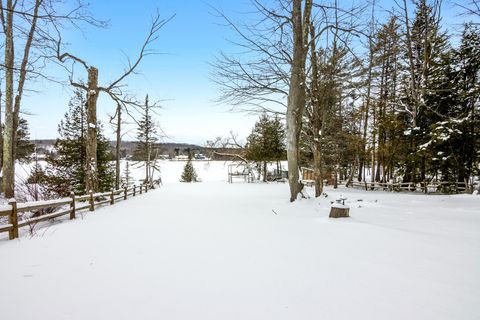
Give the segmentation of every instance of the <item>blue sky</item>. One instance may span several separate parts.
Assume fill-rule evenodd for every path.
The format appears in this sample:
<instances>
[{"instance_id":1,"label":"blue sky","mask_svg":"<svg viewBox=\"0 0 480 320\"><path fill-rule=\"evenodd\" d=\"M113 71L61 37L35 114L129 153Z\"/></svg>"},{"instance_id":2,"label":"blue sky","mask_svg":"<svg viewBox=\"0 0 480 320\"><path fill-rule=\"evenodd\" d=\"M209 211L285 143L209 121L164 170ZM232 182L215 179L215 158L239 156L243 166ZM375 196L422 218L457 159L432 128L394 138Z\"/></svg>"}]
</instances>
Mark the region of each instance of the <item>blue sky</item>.
<instances>
[{"instance_id":1,"label":"blue sky","mask_svg":"<svg viewBox=\"0 0 480 320\"><path fill-rule=\"evenodd\" d=\"M64 36L70 44L67 50L81 57L99 69L99 84L106 84L121 74L126 62L126 55L134 58L146 35L154 12L158 8L162 17L176 16L160 32L160 36L152 48L163 54L145 57L139 68L141 74L130 76L127 81L129 91L142 98L148 93L151 100L161 99L163 108L157 118L162 128L169 137L168 141L202 143L217 136L226 136L232 130L245 137L250 131L257 117L240 113L228 112L230 106L221 106L213 102L217 95L215 86L209 79L211 68L208 63L220 49L227 49L230 45L226 38L229 32L227 28L218 25L221 21L213 15L210 5L232 12L244 10L246 1L206 1L195 0L175 1L143 0L134 2L122 0L103 0L92 2L91 9L99 19L109 20L109 27L104 29L87 28L83 34L75 30L68 30ZM23 109L32 114L25 117L29 120L32 138L53 138L57 136L57 125L65 113L71 90L51 83L39 83L34 86L39 91L26 96ZM101 96L98 105L98 117L105 123L108 119L106 115L114 111L114 104L105 96ZM135 133L133 129L124 139L135 140ZM86 78L82 69L78 66L76 75ZM111 135L113 131L106 125L106 135Z\"/></svg>"},{"instance_id":2,"label":"blue sky","mask_svg":"<svg viewBox=\"0 0 480 320\"><path fill-rule=\"evenodd\" d=\"M230 107L213 103L218 94L216 87L209 79L211 68L208 64L221 49L231 53L237 50L226 40L234 35L229 29L221 25L222 21L214 15L211 6L221 9L230 16L237 17L251 8L249 0L184 0L180 1L152 0L96 0L91 2L91 9L95 16L110 21L107 29L86 28L83 34L75 30L67 30L64 37L70 43L68 50L84 59L99 69L99 84L107 84L121 73L126 63L126 55L134 58L147 33L154 12L157 7L164 18L177 14L160 32L160 36L153 48L163 54L147 57L143 60L139 70L141 74L131 76L126 82L130 91L143 98L148 92L151 100L163 99L163 107L157 120L169 138L165 141L188 142L202 144L208 139L228 135L231 130L244 137L249 134L257 116L229 112ZM51 83L36 83L35 88L38 92L29 94L24 100L23 108L31 115L25 116L29 121L32 138L55 138L57 134L57 125L65 113L71 90ZM108 120L107 114L113 113L114 105L106 96L99 98L98 113L99 117L104 123ZM455 20L451 4L445 4L447 25ZM135 133L133 129L123 139L135 140ZM106 136L113 137L113 130L105 124ZM392 7L392 1L379 1L383 7ZM77 75L85 77L80 67Z\"/></svg>"}]
</instances>

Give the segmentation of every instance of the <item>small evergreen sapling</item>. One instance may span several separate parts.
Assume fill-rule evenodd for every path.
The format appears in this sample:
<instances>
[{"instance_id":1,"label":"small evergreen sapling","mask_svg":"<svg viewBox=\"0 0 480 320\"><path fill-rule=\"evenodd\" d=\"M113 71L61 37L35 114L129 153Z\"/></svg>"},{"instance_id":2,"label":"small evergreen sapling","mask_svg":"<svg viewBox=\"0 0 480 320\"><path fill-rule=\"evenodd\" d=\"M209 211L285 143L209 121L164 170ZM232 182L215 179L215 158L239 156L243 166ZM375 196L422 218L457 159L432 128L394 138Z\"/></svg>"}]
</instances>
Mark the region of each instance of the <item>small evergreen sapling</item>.
<instances>
[{"instance_id":1,"label":"small evergreen sapling","mask_svg":"<svg viewBox=\"0 0 480 320\"><path fill-rule=\"evenodd\" d=\"M192 163L191 156L189 152L189 155L187 163L185 164L183 172L181 177L180 182L197 182L197 175Z\"/></svg>"},{"instance_id":2,"label":"small evergreen sapling","mask_svg":"<svg viewBox=\"0 0 480 320\"><path fill-rule=\"evenodd\" d=\"M134 182L133 178L131 175L130 167L128 162L126 162L125 171L124 169L122 180L122 186L126 187L125 186L129 188L133 186Z\"/></svg>"}]
</instances>

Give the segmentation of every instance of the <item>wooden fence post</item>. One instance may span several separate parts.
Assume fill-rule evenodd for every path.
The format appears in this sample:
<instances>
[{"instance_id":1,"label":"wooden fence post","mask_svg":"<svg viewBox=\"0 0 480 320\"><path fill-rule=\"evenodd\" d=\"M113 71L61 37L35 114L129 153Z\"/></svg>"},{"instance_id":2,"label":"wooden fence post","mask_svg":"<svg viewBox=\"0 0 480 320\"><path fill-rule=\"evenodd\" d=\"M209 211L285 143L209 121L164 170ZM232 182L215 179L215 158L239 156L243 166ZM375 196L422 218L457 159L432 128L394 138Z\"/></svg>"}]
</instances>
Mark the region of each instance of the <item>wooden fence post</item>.
<instances>
[{"instance_id":1,"label":"wooden fence post","mask_svg":"<svg viewBox=\"0 0 480 320\"><path fill-rule=\"evenodd\" d=\"M16 200L12 198L13 199L10 199L8 203L12 208L11 212L9 216L9 224L12 224L12 230L9 231L9 239L12 240L16 238L18 238L19 234L18 229L18 222L17 205Z\"/></svg>"},{"instance_id":2,"label":"wooden fence post","mask_svg":"<svg viewBox=\"0 0 480 320\"><path fill-rule=\"evenodd\" d=\"M75 196L74 192L71 192L70 195L72 200L70 206L71 209L70 214L70 220L75 219L76 215L75 200Z\"/></svg>"},{"instance_id":3,"label":"wooden fence post","mask_svg":"<svg viewBox=\"0 0 480 320\"><path fill-rule=\"evenodd\" d=\"M124 188L124 200L127 200L128 187L126 185Z\"/></svg>"},{"instance_id":4,"label":"wooden fence post","mask_svg":"<svg viewBox=\"0 0 480 320\"><path fill-rule=\"evenodd\" d=\"M93 192L94 191L90 190L90 197L89 201L90 205L89 211L94 211L95 207L94 209L94 201Z\"/></svg>"},{"instance_id":5,"label":"wooden fence post","mask_svg":"<svg viewBox=\"0 0 480 320\"><path fill-rule=\"evenodd\" d=\"M145 184L145 191L147 194L148 190L148 184L149 183Z\"/></svg>"},{"instance_id":6,"label":"wooden fence post","mask_svg":"<svg viewBox=\"0 0 480 320\"><path fill-rule=\"evenodd\" d=\"M140 189L140 194L142 194L143 190L143 186L141 183L139 187Z\"/></svg>"},{"instance_id":7,"label":"wooden fence post","mask_svg":"<svg viewBox=\"0 0 480 320\"><path fill-rule=\"evenodd\" d=\"M137 195L136 194L136 185L134 185L133 188L133 196Z\"/></svg>"},{"instance_id":8,"label":"wooden fence post","mask_svg":"<svg viewBox=\"0 0 480 320\"><path fill-rule=\"evenodd\" d=\"M113 205L114 203L114 188L111 189L110 200L110 204Z\"/></svg>"}]
</instances>

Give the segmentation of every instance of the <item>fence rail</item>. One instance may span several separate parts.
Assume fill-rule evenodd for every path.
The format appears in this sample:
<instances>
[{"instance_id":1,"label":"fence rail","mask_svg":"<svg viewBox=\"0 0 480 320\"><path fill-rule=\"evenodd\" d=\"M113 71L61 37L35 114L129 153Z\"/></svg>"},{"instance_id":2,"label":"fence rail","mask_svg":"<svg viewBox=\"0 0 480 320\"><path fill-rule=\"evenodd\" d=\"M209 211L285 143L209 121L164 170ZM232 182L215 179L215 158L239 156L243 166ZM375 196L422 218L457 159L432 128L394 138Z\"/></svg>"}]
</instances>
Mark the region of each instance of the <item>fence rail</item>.
<instances>
[{"instance_id":1,"label":"fence rail","mask_svg":"<svg viewBox=\"0 0 480 320\"><path fill-rule=\"evenodd\" d=\"M414 191L426 193L443 193L447 194L452 193L464 193L469 191L469 188L472 189L478 184L476 183L469 185L463 182L423 182L415 183L411 182L401 183L392 183L370 182L351 182L349 186L356 188L361 188L366 190L370 190L399 191Z\"/></svg>"},{"instance_id":2,"label":"fence rail","mask_svg":"<svg viewBox=\"0 0 480 320\"><path fill-rule=\"evenodd\" d=\"M47 201L38 201L21 203L17 203L15 199L10 199L8 205L0 206L0 217L8 216L8 224L0 224L0 233L5 232L9 232L9 239L11 240L19 237L19 228L45 221L62 216L68 215L71 220L76 218L76 213L85 210L94 211L96 207L107 204L113 205L118 201L122 201L147 191L153 188L160 183L156 181L148 184L142 184L138 186L126 187L119 189L101 193L96 193L90 192L89 194L77 196L72 192L69 198L65 198ZM31 212L35 210L54 209L61 208L60 210L45 214L36 217L28 218L19 221L19 213ZM68 210L62 207L69 205Z\"/></svg>"}]
</instances>

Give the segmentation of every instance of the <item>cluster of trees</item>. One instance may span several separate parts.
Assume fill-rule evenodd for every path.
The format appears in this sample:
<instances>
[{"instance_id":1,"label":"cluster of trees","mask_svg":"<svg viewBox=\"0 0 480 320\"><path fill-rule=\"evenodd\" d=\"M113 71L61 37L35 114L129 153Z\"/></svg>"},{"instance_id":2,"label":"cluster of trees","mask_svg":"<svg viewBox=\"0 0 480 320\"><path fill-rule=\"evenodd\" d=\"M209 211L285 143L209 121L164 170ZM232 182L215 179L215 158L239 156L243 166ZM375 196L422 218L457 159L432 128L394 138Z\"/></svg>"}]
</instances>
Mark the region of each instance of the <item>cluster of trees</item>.
<instances>
[{"instance_id":1,"label":"cluster of trees","mask_svg":"<svg viewBox=\"0 0 480 320\"><path fill-rule=\"evenodd\" d=\"M52 64L60 65L66 72L65 81L61 81L65 87L72 87L76 89L69 111L58 129L61 136L56 145L60 156L56 159L51 158L49 162L51 167L55 167L60 175L53 181L54 175L47 172L43 174L36 165L33 179L42 176L56 186L59 195L68 190L78 192L86 190L99 191L111 186L111 168L106 164L107 156L107 143L101 132L101 126L97 121L97 102L99 94L104 94L113 100L117 106L113 121L116 125L117 143L116 159L119 159L121 137L125 114L130 117L136 112L143 112L148 108L133 95L126 92L125 80L136 72L142 60L152 52L151 46L156 41L163 26L173 18L161 19L158 11L153 18L145 39L135 59L128 59L127 67L121 71L118 77L104 85L98 83L99 69L77 55L65 51L66 45L62 37L63 31L72 27L76 30L88 27L105 27L108 23L97 19L90 13L88 4L82 0L16 0L0 1L0 20L2 35L3 60L0 77L5 86L3 98L5 116L1 128L2 157L1 161L2 191L7 199L15 196L15 160L21 158L33 148L23 142L29 137L25 135L26 123L20 116L22 112L22 98L25 91L39 79L59 82L58 75L55 80L47 71ZM120 184L120 162L116 162L114 180L116 187ZM75 66L79 66L85 72L85 76L77 76ZM75 159L70 159L64 154L75 151Z\"/></svg>"},{"instance_id":2,"label":"cluster of trees","mask_svg":"<svg viewBox=\"0 0 480 320\"><path fill-rule=\"evenodd\" d=\"M59 138L55 141L55 153L48 155L46 159L47 163L45 168L36 163L33 167L28 183L38 185L44 198L67 197L72 191L76 194L85 194L90 191L87 184L87 134L88 130L86 97L82 91L77 89L69 103L69 110L65 115L58 127ZM126 185L130 186L135 184L128 161L121 176L116 175L116 169L121 167L117 160L118 167L112 163L114 156L111 151L110 144L103 134L103 125L97 121L96 150L96 167L98 183L97 191L102 192ZM138 139L136 152L146 169L144 182L153 182L153 170L158 170L155 164L155 157L150 153L157 139L157 127L150 114L150 107L147 96L140 121L138 121L137 134ZM118 177L119 182L115 181Z\"/></svg>"},{"instance_id":3,"label":"cluster of trees","mask_svg":"<svg viewBox=\"0 0 480 320\"><path fill-rule=\"evenodd\" d=\"M337 0L329 4L311 0L274 1L268 2L253 0L256 21L250 24L238 24L219 12L241 39L242 54L219 54L214 67L222 94L219 99L249 111L284 114L286 122L286 141L291 202L295 200L303 187L299 180L298 168L303 164L314 167L316 196L322 193L322 181L329 178L346 180L424 182L434 179L455 182L463 182L471 187L473 177L479 174L480 156L480 35L478 1L458 6L466 19L459 34L448 33L442 22L442 1L436 0L396 1L390 11L381 11L376 2L362 4L355 7L339 7Z\"/></svg>"},{"instance_id":4,"label":"cluster of trees","mask_svg":"<svg viewBox=\"0 0 480 320\"><path fill-rule=\"evenodd\" d=\"M267 181L267 164L273 162L277 162L277 173L280 169L279 162L286 159L285 136L284 126L281 120L278 116L271 117L267 113L263 113L260 117L247 139L245 158L249 161L257 163L263 177L263 181Z\"/></svg>"},{"instance_id":5,"label":"cluster of trees","mask_svg":"<svg viewBox=\"0 0 480 320\"><path fill-rule=\"evenodd\" d=\"M86 166L88 162L86 149L87 145L86 141L88 128L86 103L85 98L81 90L76 90L74 95L69 102L69 109L58 127L59 138L55 142L55 153L47 157L47 165L44 169L38 164L34 166L28 182L40 185L42 190L46 197L53 197L57 196L66 197L72 192L76 194L86 194L89 190L87 186ZM97 122L97 173L99 181L98 191L108 191L113 187L114 181L114 172L111 163L112 157L110 151L109 141L103 136L101 123Z\"/></svg>"}]
</instances>

